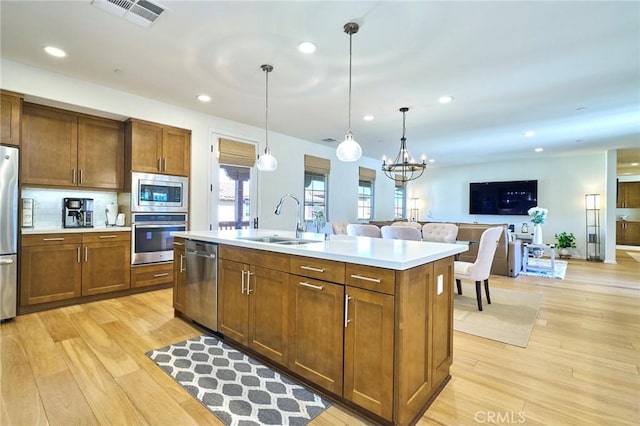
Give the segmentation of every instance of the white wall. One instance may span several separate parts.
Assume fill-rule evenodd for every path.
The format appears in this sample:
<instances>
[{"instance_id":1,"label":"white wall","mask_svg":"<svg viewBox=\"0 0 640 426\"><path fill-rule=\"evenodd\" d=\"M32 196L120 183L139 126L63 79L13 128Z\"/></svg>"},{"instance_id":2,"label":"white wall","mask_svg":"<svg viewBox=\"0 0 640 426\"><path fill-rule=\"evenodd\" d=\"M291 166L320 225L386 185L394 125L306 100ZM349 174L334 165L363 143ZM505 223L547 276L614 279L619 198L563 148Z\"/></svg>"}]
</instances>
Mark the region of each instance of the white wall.
<instances>
[{"instance_id":1,"label":"white wall","mask_svg":"<svg viewBox=\"0 0 640 426\"><path fill-rule=\"evenodd\" d=\"M532 159L525 162L519 161L492 163L454 167L429 169L424 177L409 186L409 197L418 197L420 201L420 220L427 220L429 212L433 221L448 221L515 224L516 231L520 231L522 223L531 221L527 216L468 215L469 182L520 180L538 180L538 205L549 210L548 218L543 227L543 237L545 242L553 243L555 234L563 231L575 233L578 247L574 252L576 257L585 257L586 236L585 193L602 193L601 226L604 234L605 208L606 204L605 181L606 158L604 152L599 154L585 155L570 157L546 157L542 159ZM604 257L605 249L604 242L600 252Z\"/></svg>"}]
</instances>

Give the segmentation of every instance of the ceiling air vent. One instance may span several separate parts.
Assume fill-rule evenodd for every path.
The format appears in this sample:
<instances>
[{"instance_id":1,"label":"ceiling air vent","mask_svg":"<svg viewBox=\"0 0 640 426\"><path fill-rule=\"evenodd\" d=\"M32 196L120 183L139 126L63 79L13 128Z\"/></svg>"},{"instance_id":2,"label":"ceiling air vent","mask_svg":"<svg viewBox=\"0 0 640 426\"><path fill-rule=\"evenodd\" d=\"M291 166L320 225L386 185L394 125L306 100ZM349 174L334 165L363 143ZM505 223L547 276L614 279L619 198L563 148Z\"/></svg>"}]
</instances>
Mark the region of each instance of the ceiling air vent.
<instances>
[{"instance_id":1,"label":"ceiling air vent","mask_svg":"<svg viewBox=\"0 0 640 426\"><path fill-rule=\"evenodd\" d=\"M149 27L159 18L162 13L166 11L165 7L147 0L92 0L91 4L114 15L122 17L142 27Z\"/></svg>"},{"instance_id":2,"label":"ceiling air vent","mask_svg":"<svg viewBox=\"0 0 640 426\"><path fill-rule=\"evenodd\" d=\"M329 137L330 138L326 138L322 139L323 142L330 143L334 143L338 141L334 139Z\"/></svg>"}]
</instances>

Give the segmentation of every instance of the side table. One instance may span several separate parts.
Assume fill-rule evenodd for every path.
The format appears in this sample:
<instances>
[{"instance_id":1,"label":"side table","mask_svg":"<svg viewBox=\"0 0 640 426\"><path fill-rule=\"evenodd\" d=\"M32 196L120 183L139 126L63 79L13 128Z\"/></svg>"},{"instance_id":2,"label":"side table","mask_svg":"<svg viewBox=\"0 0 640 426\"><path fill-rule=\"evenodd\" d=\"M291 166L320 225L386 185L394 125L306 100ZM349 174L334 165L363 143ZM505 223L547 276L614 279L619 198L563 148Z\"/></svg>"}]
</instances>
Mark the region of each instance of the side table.
<instances>
[{"instance_id":1,"label":"side table","mask_svg":"<svg viewBox=\"0 0 640 426\"><path fill-rule=\"evenodd\" d=\"M551 244L538 244L524 243L523 246L524 247L523 254L522 271L526 272L529 271L550 271L553 275L555 272L555 245ZM550 267L535 265L537 266L533 266L529 265L529 258L530 252L537 249L540 249L544 251L549 250L550 254Z\"/></svg>"}]
</instances>

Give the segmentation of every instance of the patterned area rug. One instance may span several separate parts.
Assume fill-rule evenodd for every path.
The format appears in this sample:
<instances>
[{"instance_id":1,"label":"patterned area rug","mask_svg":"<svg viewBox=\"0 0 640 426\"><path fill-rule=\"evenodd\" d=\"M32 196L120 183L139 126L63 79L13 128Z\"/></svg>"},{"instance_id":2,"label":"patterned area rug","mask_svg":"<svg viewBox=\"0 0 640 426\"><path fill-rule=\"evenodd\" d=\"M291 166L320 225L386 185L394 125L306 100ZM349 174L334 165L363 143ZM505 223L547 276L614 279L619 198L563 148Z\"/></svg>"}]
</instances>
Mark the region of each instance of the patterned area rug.
<instances>
[{"instance_id":1,"label":"patterned area rug","mask_svg":"<svg viewBox=\"0 0 640 426\"><path fill-rule=\"evenodd\" d=\"M555 260L554 273L552 274L550 270L550 266L551 264L550 259L542 258L530 258L528 261L529 270L521 272L522 275L564 279L567 270L568 262L563 260ZM541 269L534 269L539 268Z\"/></svg>"},{"instance_id":2,"label":"patterned area rug","mask_svg":"<svg viewBox=\"0 0 640 426\"><path fill-rule=\"evenodd\" d=\"M200 336L146 353L146 355L197 399L226 425L304 425L332 404L314 393L211 336Z\"/></svg>"}]
</instances>

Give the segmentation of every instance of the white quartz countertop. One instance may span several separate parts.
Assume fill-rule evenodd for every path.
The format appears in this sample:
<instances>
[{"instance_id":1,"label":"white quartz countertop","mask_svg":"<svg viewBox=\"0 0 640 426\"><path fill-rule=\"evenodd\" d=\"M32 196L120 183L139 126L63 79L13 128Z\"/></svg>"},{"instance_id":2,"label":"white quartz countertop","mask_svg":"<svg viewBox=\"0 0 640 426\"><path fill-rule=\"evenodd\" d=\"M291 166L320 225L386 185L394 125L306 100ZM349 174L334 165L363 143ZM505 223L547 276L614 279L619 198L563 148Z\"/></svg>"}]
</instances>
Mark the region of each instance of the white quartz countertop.
<instances>
[{"instance_id":1,"label":"white quartz countertop","mask_svg":"<svg viewBox=\"0 0 640 426\"><path fill-rule=\"evenodd\" d=\"M80 233L103 232L116 232L131 231L131 227L127 226L107 226L88 228L65 228L58 226L59 227L25 228L21 228L22 235L37 234L71 233Z\"/></svg>"},{"instance_id":2,"label":"white quartz countertop","mask_svg":"<svg viewBox=\"0 0 640 426\"><path fill-rule=\"evenodd\" d=\"M295 233L291 231L269 230L251 230L196 231L170 232L172 236L200 241L237 246L268 251L365 265L400 270L405 270L464 252L468 250L468 246L463 244L454 244L361 237L341 235L330 235L326 241L323 234L306 233L301 237L306 240L316 240L317 242L300 245L283 245L258 241L243 240L247 237L259 237L276 236L290 238L295 237Z\"/></svg>"}]
</instances>

